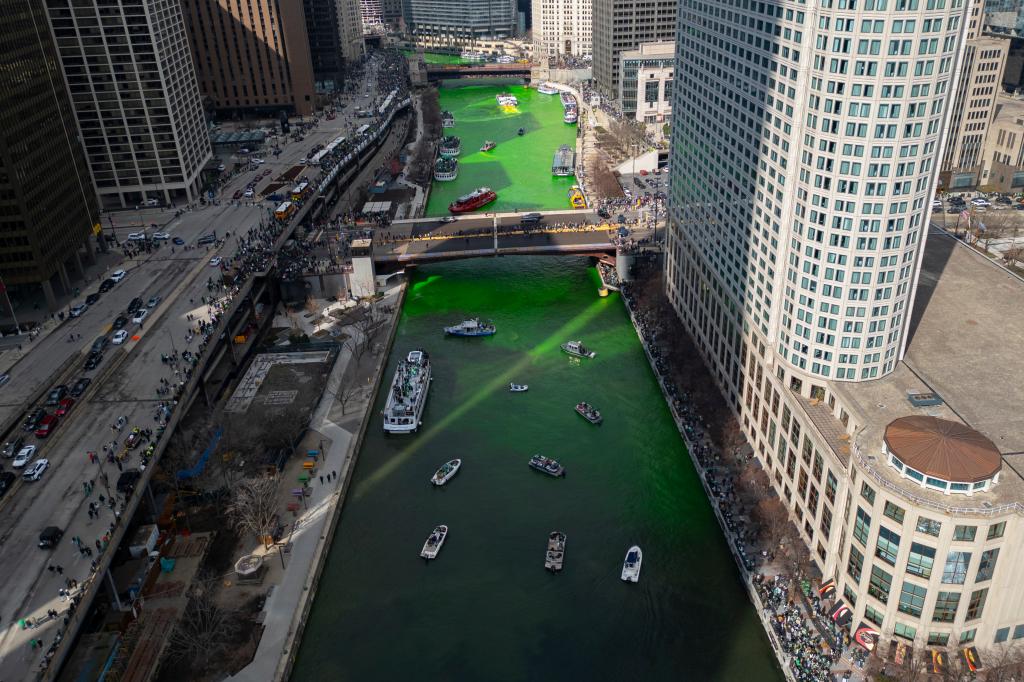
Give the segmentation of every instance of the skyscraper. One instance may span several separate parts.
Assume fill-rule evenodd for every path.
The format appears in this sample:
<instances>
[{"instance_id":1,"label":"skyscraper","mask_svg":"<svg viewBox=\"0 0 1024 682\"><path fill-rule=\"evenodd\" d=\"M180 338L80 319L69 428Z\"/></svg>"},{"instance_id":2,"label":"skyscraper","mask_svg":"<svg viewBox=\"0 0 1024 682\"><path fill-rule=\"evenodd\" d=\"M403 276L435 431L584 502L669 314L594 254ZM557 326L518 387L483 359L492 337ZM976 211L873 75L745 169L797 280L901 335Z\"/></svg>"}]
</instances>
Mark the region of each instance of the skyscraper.
<instances>
[{"instance_id":1,"label":"skyscraper","mask_svg":"<svg viewBox=\"0 0 1024 682\"><path fill-rule=\"evenodd\" d=\"M359 59L365 51L365 45L360 0L334 0L337 4L337 19L341 44L342 54L345 60L351 62Z\"/></svg>"},{"instance_id":2,"label":"skyscraper","mask_svg":"<svg viewBox=\"0 0 1024 682\"><path fill-rule=\"evenodd\" d=\"M0 24L0 56L5 66L0 72L0 216L0 276L6 287L39 283L52 311L55 306L54 279L63 291L71 291L71 276L82 273L82 258L92 259L92 247L88 238L98 220L98 204L48 24L43 6L22 0L1 0L0 11L5 19Z\"/></svg>"},{"instance_id":3,"label":"skyscraper","mask_svg":"<svg viewBox=\"0 0 1024 682\"><path fill-rule=\"evenodd\" d=\"M562 54L581 56L591 55L592 49L592 14L593 0L533 0L532 9L534 43L540 54L551 56Z\"/></svg>"},{"instance_id":4,"label":"skyscraper","mask_svg":"<svg viewBox=\"0 0 1024 682\"><path fill-rule=\"evenodd\" d=\"M115 4L86 0L45 0L46 8L97 190L105 207L127 207L137 205L147 198L167 203L186 203L197 199L200 191L200 171L212 155L179 3L166 0L123 0Z\"/></svg>"},{"instance_id":5,"label":"skyscraper","mask_svg":"<svg viewBox=\"0 0 1024 682\"><path fill-rule=\"evenodd\" d=\"M820 0L812 5L793 0L778 2L681 0L673 110L666 292L728 403L759 462L835 599L849 608L852 627L871 629L882 644L894 639L914 646L994 646L1024 635L1021 546L1024 480L1016 464L1024 445L1024 426L1005 396L1022 394L1011 367L1024 323L1017 314L1024 285L941 231L926 237L968 14L964 0Z\"/></svg>"},{"instance_id":6,"label":"skyscraper","mask_svg":"<svg viewBox=\"0 0 1024 682\"><path fill-rule=\"evenodd\" d=\"M404 0L405 21L408 29L419 43L427 45L450 46L467 45L482 37L509 37L514 34L516 26L516 0Z\"/></svg>"},{"instance_id":7,"label":"skyscraper","mask_svg":"<svg viewBox=\"0 0 1024 682\"><path fill-rule=\"evenodd\" d=\"M641 44L675 40L677 0L593 0L592 24L593 77L599 90L607 97L615 99L619 93L621 74L620 53L624 50L636 50Z\"/></svg>"},{"instance_id":8,"label":"skyscraper","mask_svg":"<svg viewBox=\"0 0 1024 682\"><path fill-rule=\"evenodd\" d=\"M343 79L344 67L340 41L340 26L337 20L337 9L335 0L303 0L303 5L312 71L317 92L333 92L339 88Z\"/></svg>"}]
</instances>

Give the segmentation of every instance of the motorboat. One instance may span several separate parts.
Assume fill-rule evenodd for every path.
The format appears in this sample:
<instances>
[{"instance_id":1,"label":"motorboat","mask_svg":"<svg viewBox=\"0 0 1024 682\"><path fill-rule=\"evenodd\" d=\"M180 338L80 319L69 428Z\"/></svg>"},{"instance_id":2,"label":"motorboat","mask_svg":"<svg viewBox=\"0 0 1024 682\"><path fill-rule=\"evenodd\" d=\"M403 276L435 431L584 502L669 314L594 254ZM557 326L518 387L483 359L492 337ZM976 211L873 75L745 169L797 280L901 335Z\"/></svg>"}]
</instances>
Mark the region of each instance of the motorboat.
<instances>
[{"instance_id":1,"label":"motorboat","mask_svg":"<svg viewBox=\"0 0 1024 682\"><path fill-rule=\"evenodd\" d=\"M490 336L496 334L496 328L494 324L489 322L483 322L478 318L473 318L464 321L456 325L445 327L444 332L448 335L468 337Z\"/></svg>"},{"instance_id":2,"label":"motorboat","mask_svg":"<svg viewBox=\"0 0 1024 682\"><path fill-rule=\"evenodd\" d=\"M585 196L579 186L574 185L568 192L568 197L570 205L573 209L585 209L587 206Z\"/></svg>"},{"instance_id":3,"label":"motorboat","mask_svg":"<svg viewBox=\"0 0 1024 682\"><path fill-rule=\"evenodd\" d=\"M524 136L525 134L525 129L521 127L521 128L518 129L517 134L519 136Z\"/></svg>"},{"instance_id":4,"label":"motorboat","mask_svg":"<svg viewBox=\"0 0 1024 682\"><path fill-rule=\"evenodd\" d=\"M518 98L510 93L504 92L496 95L496 99L499 106L509 106L514 107L518 105Z\"/></svg>"},{"instance_id":5,"label":"motorboat","mask_svg":"<svg viewBox=\"0 0 1024 682\"><path fill-rule=\"evenodd\" d=\"M496 192L488 187L481 187L468 194L462 196L449 204L449 211L453 213L465 213L473 211L495 201L498 196Z\"/></svg>"},{"instance_id":6,"label":"motorboat","mask_svg":"<svg viewBox=\"0 0 1024 682\"><path fill-rule=\"evenodd\" d=\"M539 454L534 454L529 461L529 466L536 470L554 477L560 477L565 475L565 468L555 460L550 458L545 457Z\"/></svg>"},{"instance_id":7,"label":"motorboat","mask_svg":"<svg viewBox=\"0 0 1024 682\"><path fill-rule=\"evenodd\" d=\"M510 383L510 392L525 392L529 389L528 385L522 384Z\"/></svg>"},{"instance_id":8,"label":"motorboat","mask_svg":"<svg viewBox=\"0 0 1024 682\"><path fill-rule=\"evenodd\" d=\"M431 483L436 486L443 486L456 475L460 468L462 463L462 459L453 459L440 467L431 478Z\"/></svg>"},{"instance_id":9,"label":"motorboat","mask_svg":"<svg viewBox=\"0 0 1024 682\"><path fill-rule=\"evenodd\" d=\"M446 538L448 530L447 526L442 524L434 528L432 532L424 544L420 554L422 558L429 560L436 558Z\"/></svg>"},{"instance_id":10,"label":"motorboat","mask_svg":"<svg viewBox=\"0 0 1024 682\"><path fill-rule=\"evenodd\" d=\"M501 55L496 58L496 63L501 64L510 64L515 61L514 57L510 55Z\"/></svg>"},{"instance_id":11,"label":"motorboat","mask_svg":"<svg viewBox=\"0 0 1024 682\"><path fill-rule=\"evenodd\" d=\"M414 350L409 353L405 360L400 360L393 379L384 409L384 431L391 433L413 433L419 428L431 380L431 366L426 351Z\"/></svg>"},{"instance_id":12,"label":"motorboat","mask_svg":"<svg viewBox=\"0 0 1024 682\"><path fill-rule=\"evenodd\" d=\"M490 140L486 140L480 149L481 152L485 152L493 150L496 146L496 142Z\"/></svg>"},{"instance_id":13,"label":"motorboat","mask_svg":"<svg viewBox=\"0 0 1024 682\"><path fill-rule=\"evenodd\" d=\"M642 561L642 551L639 546L635 546L630 547L625 558L621 574L621 580L631 582L638 583Z\"/></svg>"},{"instance_id":14,"label":"motorboat","mask_svg":"<svg viewBox=\"0 0 1024 682\"><path fill-rule=\"evenodd\" d=\"M555 572L561 571L563 567L566 538L564 533L557 531L552 531L549 535L545 557L545 568L550 571Z\"/></svg>"},{"instance_id":15,"label":"motorboat","mask_svg":"<svg viewBox=\"0 0 1024 682\"><path fill-rule=\"evenodd\" d=\"M586 358L593 358L596 356L596 352L590 350L581 342L583 341L568 341L560 346L563 351L574 356Z\"/></svg>"},{"instance_id":16,"label":"motorboat","mask_svg":"<svg viewBox=\"0 0 1024 682\"><path fill-rule=\"evenodd\" d=\"M595 408L587 402L580 402L575 407L575 411L592 424L599 425L603 422L603 418L599 410Z\"/></svg>"},{"instance_id":17,"label":"motorboat","mask_svg":"<svg viewBox=\"0 0 1024 682\"><path fill-rule=\"evenodd\" d=\"M538 94L551 95L558 94L559 91L550 83L545 82L541 84L538 88Z\"/></svg>"}]
</instances>

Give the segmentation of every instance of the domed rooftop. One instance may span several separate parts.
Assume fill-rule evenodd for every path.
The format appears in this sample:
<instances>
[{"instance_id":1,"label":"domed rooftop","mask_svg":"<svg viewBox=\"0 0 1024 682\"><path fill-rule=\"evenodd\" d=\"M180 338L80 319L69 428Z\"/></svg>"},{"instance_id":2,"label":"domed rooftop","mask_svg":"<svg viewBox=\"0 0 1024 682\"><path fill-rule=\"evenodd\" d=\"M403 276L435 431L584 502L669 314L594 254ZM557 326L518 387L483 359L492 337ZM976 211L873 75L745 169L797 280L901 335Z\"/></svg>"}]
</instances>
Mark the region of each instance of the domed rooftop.
<instances>
[{"instance_id":1,"label":"domed rooftop","mask_svg":"<svg viewBox=\"0 0 1024 682\"><path fill-rule=\"evenodd\" d=\"M929 416L910 416L894 420L886 428L884 438L890 452L906 465L926 475L948 481L975 482L990 479L1000 471L1002 461L1001 454L990 439L964 424Z\"/></svg>"}]
</instances>

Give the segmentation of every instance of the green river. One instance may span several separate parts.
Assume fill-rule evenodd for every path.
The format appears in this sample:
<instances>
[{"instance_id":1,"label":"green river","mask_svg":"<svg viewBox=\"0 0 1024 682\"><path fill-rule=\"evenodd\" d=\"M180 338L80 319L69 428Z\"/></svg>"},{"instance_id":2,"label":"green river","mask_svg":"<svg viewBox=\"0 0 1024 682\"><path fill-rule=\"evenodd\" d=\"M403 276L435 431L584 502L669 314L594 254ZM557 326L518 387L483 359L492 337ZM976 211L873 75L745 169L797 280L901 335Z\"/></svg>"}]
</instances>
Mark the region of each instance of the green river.
<instances>
[{"instance_id":1,"label":"green river","mask_svg":"<svg viewBox=\"0 0 1024 682\"><path fill-rule=\"evenodd\" d=\"M513 257L436 264L415 269L384 379L389 385L398 359L417 347L430 353L434 378L420 433L408 436L384 436L379 419L387 391L380 392L300 649L292 680L424 681L621 680L731 680L776 682L781 676L693 468L619 296L597 297L597 273L584 258ZM442 327L476 314L494 320L498 334L488 338L444 338ZM567 533L565 571L554 576L543 568L547 534L554 529ZM626 549L640 544L645 556L639 584L626 584L618 578ZM450 526L449 536L438 558L428 564L417 556L425 539L439 522ZM529 456L539 452L557 459L568 468L565 478L553 479L527 467ZM442 489L430 486L430 477L441 464L455 456L464 459L460 473ZM596 359L580 361L560 352L559 343L578 338L597 351ZM604 425L593 426L574 413L573 405L582 398L596 405L605 415ZM528 393L509 393L509 381L530 384Z\"/></svg>"},{"instance_id":2,"label":"green river","mask_svg":"<svg viewBox=\"0 0 1024 682\"><path fill-rule=\"evenodd\" d=\"M493 211L506 212L570 208L567 192L576 182L573 177L556 177L551 174L552 159L559 146L565 143L575 148L577 126L563 123L563 110L558 95L541 95L534 89L510 83L505 85L456 85L440 88L440 107L455 114L455 127L442 130L444 134L461 137L458 178L450 182L433 182L426 212L428 216L449 215L448 206L451 201L482 186L490 186L498 195L498 199L477 212ZM517 97L519 105L513 108L498 107L496 94L508 91ZM488 153L479 151L487 139L498 145ZM524 128L524 136L518 136L518 128Z\"/></svg>"}]
</instances>

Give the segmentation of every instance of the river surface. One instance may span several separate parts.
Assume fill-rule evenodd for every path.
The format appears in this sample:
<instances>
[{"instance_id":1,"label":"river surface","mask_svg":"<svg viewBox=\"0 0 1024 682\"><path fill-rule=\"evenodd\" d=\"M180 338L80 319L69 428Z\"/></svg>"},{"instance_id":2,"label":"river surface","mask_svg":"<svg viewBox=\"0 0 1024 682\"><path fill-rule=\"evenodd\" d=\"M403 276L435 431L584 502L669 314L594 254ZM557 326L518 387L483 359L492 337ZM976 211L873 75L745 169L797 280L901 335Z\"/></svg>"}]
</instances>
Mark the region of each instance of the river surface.
<instances>
[{"instance_id":1,"label":"river surface","mask_svg":"<svg viewBox=\"0 0 1024 682\"><path fill-rule=\"evenodd\" d=\"M458 179L448 182L433 182L426 212L428 216L449 215L448 206L451 201L484 185L496 191L499 199L476 212L507 212L570 208L567 192L576 182L573 177L556 177L551 174L552 158L560 145L567 144L575 148L577 125L563 123L563 110L558 95L541 95L534 89L512 83L501 85L450 85L455 81L446 81L446 86L439 89L440 109L451 111L455 117L455 127L443 129L443 134L461 137ZM498 107L496 94L510 91L519 101L518 107ZM479 151L488 139L498 145L488 153ZM524 128L524 135L518 136L518 128Z\"/></svg>"},{"instance_id":2,"label":"river surface","mask_svg":"<svg viewBox=\"0 0 1024 682\"><path fill-rule=\"evenodd\" d=\"M445 680L475 682L539 680L734 680L753 682L781 680L769 647L619 296L597 297L597 275L585 258L509 257L437 264L415 269L384 380L389 383L398 359L417 347L430 352L434 378L420 433L404 437L383 435L379 414L387 391L380 392L300 649L292 680ZM481 339L445 338L441 328L477 314L495 321L497 335ZM547 534L556 529L567 533L565 570L554 576L543 569ZM644 561L639 584L621 583L619 576L626 549L634 543L643 547ZM437 523L449 524L449 536L438 558L428 564L417 556L425 539ZM552 479L527 467L529 455L539 452L557 459L567 467L566 478ZM437 467L455 456L463 459L462 471L442 489L428 483ZM580 361L560 352L559 343L578 338L597 351L596 359ZM605 413L604 425L592 426L572 410L578 400L589 400ZM530 384L528 393L509 393L509 381Z\"/></svg>"}]
</instances>

